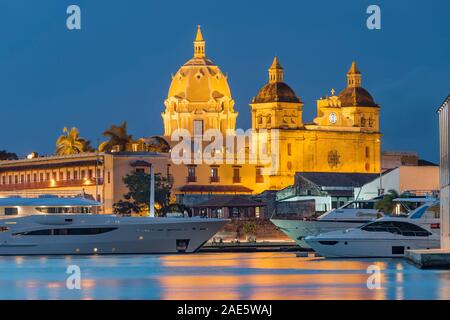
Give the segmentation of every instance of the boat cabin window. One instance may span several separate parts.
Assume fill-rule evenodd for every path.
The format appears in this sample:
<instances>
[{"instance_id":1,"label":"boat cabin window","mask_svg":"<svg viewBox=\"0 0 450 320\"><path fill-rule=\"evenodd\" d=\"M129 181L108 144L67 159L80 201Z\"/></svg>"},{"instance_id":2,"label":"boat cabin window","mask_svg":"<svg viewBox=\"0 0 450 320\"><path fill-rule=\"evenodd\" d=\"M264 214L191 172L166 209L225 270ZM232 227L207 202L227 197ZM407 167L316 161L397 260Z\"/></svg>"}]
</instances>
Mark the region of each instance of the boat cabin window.
<instances>
[{"instance_id":1,"label":"boat cabin window","mask_svg":"<svg viewBox=\"0 0 450 320\"><path fill-rule=\"evenodd\" d=\"M380 221L378 222L369 223L361 227L362 230L372 232L387 232L400 235L407 236L412 236L425 237L431 235L430 232L414 224L406 222L392 221Z\"/></svg>"},{"instance_id":2,"label":"boat cabin window","mask_svg":"<svg viewBox=\"0 0 450 320\"><path fill-rule=\"evenodd\" d=\"M343 207L341 208L346 209L374 209L375 202L351 202L349 203Z\"/></svg>"},{"instance_id":3,"label":"boat cabin window","mask_svg":"<svg viewBox=\"0 0 450 320\"><path fill-rule=\"evenodd\" d=\"M39 207L35 208L38 212L50 214L55 214L62 213L60 214L67 213L75 213L79 214L84 213L91 213L91 209L88 207Z\"/></svg>"},{"instance_id":4,"label":"boat cabin window","mask_svg":"<svg viewBox=\"0 0 450 320\"><path fill-rule=\"evenodd\" d=\"M4 214L8 216L14 215L18 215L18 208L14 207L6 207L4 210Z\"/></svg>"},{"instance_id":5,"label":"boat cabin window","mask_svg":"<svg viewBox=\"0 0 450 320\"><path fill-rule=\"evenodd\" d=\"M9 230L9 228L4 226L0 226L0 232L5 232Z\"/></svg>"},{"instance_id":6,"label":"boat cabin window","mask_svg":"<svg viewBox=\"0 0 450 320\"><path fill-rule=\"evenodd\" d=\"M20 235L31 236L50 235L54 236L77 235L95 235L105 233L118 229L114 227L99 227L97 228L72 228L50 229L44 229L25 232L17 233L12 234L15 236Z\"/></svg>"}]
</instances>

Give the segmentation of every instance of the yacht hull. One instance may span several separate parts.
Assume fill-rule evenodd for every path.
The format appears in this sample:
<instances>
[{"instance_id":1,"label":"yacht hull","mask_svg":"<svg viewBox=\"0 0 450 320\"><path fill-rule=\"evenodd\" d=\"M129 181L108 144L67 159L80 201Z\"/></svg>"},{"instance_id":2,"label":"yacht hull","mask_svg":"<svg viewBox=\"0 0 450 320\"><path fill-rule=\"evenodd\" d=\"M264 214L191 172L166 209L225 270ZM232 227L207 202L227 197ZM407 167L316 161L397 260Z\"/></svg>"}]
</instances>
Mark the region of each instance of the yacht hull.
<instances>
[{"instance_id":1,"label":"yacht hull","mask_svg":"<svg viewBox=\"0 0 450 320\"><path fill-rule=\"evenodd\" d=\"M314 220L310 221L304 220L293 220L275 219L271 219L271 221L278 229L284 233L293 240L301 247L307 249L312 248L303 240L308 236L312 236L317 235L328 232L358 227L362 225L368 221L336 221Z\"/></svg>"},{"instance_id":2,"label":"yacht hull","mask_svg":"<svg viewBox=\"0 0 450 320\"><path fill-rule=\"evenodd\" d=\"M389 239L319 239L309 239L308 237L307 242L313 248L315 252L324 257L331 258L387 258L404 257L404 250L431 249L440 248L440 241L436 239ZM335 244L331 244L334 242L338 242Z\"/></svg>"},{"instance_id":3,"label":"yacht hull","mask_svg":"<svg viewBox=\"0 0 450 320\"><path fill-rule=\"evenodd\" d=\"M154 254L177 253L192 253L196 251L229 221L222 219L178 218L143 218L121 217L109 215L82 215L74 216L32 216L2 221L2 226L7 226L8 230L0 233L0 255L54 255L119 254Z\"/></svg>"}]
</instances>

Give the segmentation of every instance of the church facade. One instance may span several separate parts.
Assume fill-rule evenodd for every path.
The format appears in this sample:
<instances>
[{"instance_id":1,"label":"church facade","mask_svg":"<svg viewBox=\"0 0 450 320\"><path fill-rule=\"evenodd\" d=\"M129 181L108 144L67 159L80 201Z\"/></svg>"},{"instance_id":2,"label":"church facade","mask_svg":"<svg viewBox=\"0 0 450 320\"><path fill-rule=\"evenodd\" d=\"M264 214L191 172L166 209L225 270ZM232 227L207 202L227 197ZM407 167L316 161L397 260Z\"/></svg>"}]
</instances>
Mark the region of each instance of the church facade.
<instances>
[{"instance_id":1,"label":"church facade","mask_svg":"<svg viewBox=\"0 0 450 320\"><path fill-rule=\"evenodd\" d=\"M374 173L380 173L380 154L381 136L379 124L380 105L376 104L368 91L362 87L362 75L354 61L347 73L347 85L338 95L332 90L331 95L317 99L317 117L311 122L305 122L302 116L304 103L284 80L284 70L276 56L268 71L268 82L257 93L250 103L252 119L251 133L253 138L263 134L268 137L264 142L257 138L258 148L270 151L270 161L278 163L275 167L267 162L225 163L189 163L171 167L176 181L175 185L180 193L258 193L268 190L279 190L294 184L295 172ZM236 129L237 114L226 76L206 55L205 42L199 26L194 43L194 56L183 65L172 78L162 117L164 125L164 135L171 145L175 145L173 134L180 130L193 136L203 135L211 129L218 131L225 136ZM227 153L234 152L233 158L241 151L245 153L248 160L248 147L242 151L236 149L230 150L224 145L223 148L215 148L212 153L220 153L225 160Z\"/></svg>"}]
</instances>

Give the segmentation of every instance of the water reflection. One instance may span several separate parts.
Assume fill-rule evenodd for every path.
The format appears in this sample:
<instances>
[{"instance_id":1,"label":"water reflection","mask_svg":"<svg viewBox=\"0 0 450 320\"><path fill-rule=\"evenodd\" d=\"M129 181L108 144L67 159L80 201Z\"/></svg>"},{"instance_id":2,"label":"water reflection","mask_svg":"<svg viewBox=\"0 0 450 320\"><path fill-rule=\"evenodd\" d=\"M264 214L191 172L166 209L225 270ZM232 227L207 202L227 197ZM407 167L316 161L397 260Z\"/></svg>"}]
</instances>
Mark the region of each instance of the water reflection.
<instances>
[{"instance_id":1,"label":"water reflection","mask_svg":"<svg viewBox=\"0 0 450 320\"><path fill-rule=\"evenodd\" d=\"M151 256L42 257L0 257L0 299L270 299L450 299L450 271L420 270L402 260L331 260L319 258L298 258L292 253L215 253L210 254ZM67 266L73 264L80 266L82 278L81 282L82 290L70 290L66 288ZM367 268L371 265L376 265L381 270L380 274L381 288L370 290L367 286L368 275Z\"/></svg>"}]
</instances>

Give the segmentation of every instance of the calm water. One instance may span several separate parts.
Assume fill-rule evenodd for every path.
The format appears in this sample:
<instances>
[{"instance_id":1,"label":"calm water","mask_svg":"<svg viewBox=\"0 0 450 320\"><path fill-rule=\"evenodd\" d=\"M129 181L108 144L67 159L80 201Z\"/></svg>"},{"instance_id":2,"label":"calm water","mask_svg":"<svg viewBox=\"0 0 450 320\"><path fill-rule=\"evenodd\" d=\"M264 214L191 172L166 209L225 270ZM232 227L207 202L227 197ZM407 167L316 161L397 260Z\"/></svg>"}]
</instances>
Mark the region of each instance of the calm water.
<instances>
[{"instance_id":1,"label":"calm water","mask_svg":"<svg viewBox=\"0 0 450 320\"><path fill-rule=\"evenodd\" d=\"M150 255L128 256L58 257L0 257L0 299L450 299L450 271L440 271L420 270L402 260L327 260L320 258L297 258L294 253L213 253L209 254L154 256ZM77 265L81 268L82 290L69 290L66 286L66 268L70 265ZM366 284L368 275L366 271L370 264L375 264L381 268L381 290L368 290Z\"/></svg>"}]
</instances>

